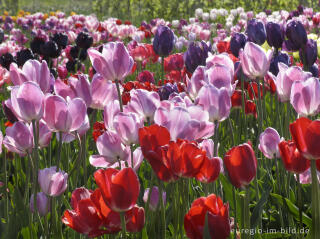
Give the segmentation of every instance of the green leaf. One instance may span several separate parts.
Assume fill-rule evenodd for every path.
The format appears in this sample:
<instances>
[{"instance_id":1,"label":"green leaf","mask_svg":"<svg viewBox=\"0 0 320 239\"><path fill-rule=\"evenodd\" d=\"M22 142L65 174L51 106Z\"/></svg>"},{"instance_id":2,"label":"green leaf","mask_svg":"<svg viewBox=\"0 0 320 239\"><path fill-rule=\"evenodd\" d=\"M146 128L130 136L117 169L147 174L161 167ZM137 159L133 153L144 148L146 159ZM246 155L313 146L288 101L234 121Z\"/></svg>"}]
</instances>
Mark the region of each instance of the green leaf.
<instances>
[{"instance_id":1,"label":"green leaf","mask_svg":"<svg viewBox=\"0 0 320 239\"><path fill-rule=\"evenodd\" d=\"M144 227L142 231L142 239L148 239L147 230L146 232L146 227Z\"/></svg>"},{"instance_id":2,"label":"green leaf","mask_svg":"<svg viewBox=\"0 0 320 239\"><path fill-rule=\"evenodd\" d=\"M211 239L210 233L209 233L208 218L208 213L206 213L205 222L204 228L203 231L203 239Z\"/></svg>"}]
</instances>

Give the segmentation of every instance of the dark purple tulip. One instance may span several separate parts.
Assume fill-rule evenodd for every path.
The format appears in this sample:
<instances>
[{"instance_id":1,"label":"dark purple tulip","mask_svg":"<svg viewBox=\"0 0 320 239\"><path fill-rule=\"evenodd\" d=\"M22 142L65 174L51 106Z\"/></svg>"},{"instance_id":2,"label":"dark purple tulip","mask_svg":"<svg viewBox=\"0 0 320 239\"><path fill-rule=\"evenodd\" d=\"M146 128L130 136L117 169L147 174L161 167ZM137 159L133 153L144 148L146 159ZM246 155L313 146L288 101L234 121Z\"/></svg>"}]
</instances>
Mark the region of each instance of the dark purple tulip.
<instances>
[{"instance_id":1,"label":"dark purple tulip","mask_svg":"<svg viewBox=\"0 0 320 239\"><path fill-rule=\"evenodd\" d=\"M62 33L55 33L53 37L52 36L52 40L56 42L58 46L59 47L63 49L65 49L68 43L68 36L66 34Z\"/></svg>"},{"instance_id":2,"label":"dark purple tulip","mask_svg":"<svg viewBox=\"0 0 320 239\"><path fill-rule=\"evenodd\" d=\"M187 21L184 19L180 19L180 24L184 26L184 25L188 25Z\"/></svg>"},{"instance_id":3,"label":"dark purple tulip","mask_svg":"<svg viewBox=\"0 0 320 239\"><path fill-rule=\"evenodd\" d=\"M0 65L8 70L9 70L10 64L13 62L15 62L15 57L14 59L13 55L8 52L9 53L6 53L2 55L1 54L0 61Z\"/></svg>"},{"instance_id":4,"label":"dark purple tulip","mask_svg":"<svg viewBox=\"0 0 320 239\"><path fill-rule=\"evenodd\" d=\"M11 121L9 122L14 123L18 121L17 117L15 115L12 111L10 107L7 106L8 102L9 104L8 100L2 102L3 111L8 121Z\"/></svg>"},{"instance_id":5,"label":"dark purple tulip","mask_svg":"<svg viewBox=\"0 0 320 239\"><path fill-rule=\"evenodd\" d=\"M178 93L178 89L176 84L166 83L168 84L163 85L158 91L158 93L160 97L161 100L168 100L171 93L175 92Z\"/></svg>"},{"instance_id":6,"label":"dark purple tulip","mask_svg":"<svg viewBox=\"0 0 320 239\"><path fill-rule=\"evenodd\" d=\"M40 48L41 54L47 57L56 58L60 55L60 50L56 42L50 40L42 45L41 46Z\"/></svg>"},{"instance_id":7,"label":"dark purple tulip","mask_svg":"<svg viewBox=\"0 0 320 239\"><path fill-rule=\"evenodd\" d=\"M170 28L166 26L162 25L159 25L156 32L153 42L153 48L156 54L160 55L161 56L168 56L173 49L174 45L174 34Z\"/></svg>"},{"instance_id":8,"label":"dark purple tulip","mask_svg":"<svg viewBox=\"0 0 320 239\"><path fill-rule=\"evenodd\" d=\"M313 39L308 39L307 43L306 43L305 47L300 49L299 54L300 58L305 66L310 66L314 64L317 58L317 45L316 41L312 40Z\"/></svg>"},{"instance_id":9,"label":"dark purple tulip","mask_svg":"<svg viewBox=\"0 0 320 239\"><path fill-rule=\"evenodd\" d=\"M272 46L278 49L279 48L281 48L284 40L284 33L280 25L276 23L272 22L268 22L266 26L267 40L268 44L272 47Z\"/></svg>"},{"instance_id":10,"label":"dark purple tulip","mask_svg":"<svg viewBox=\"0 0 320 239\"><path fill-rule=\"evenodd\" d=\"M235 33L233 37L231 38L230 45L230 49L233 55L237 57L239 56L239 52L242 47L243 49L245 45L247 40L246 36L242 33Z\"/></svg>"},{"instance_id":11,"label":"dark purple tulip","mask_svg":"<svg viewBox=\"0 0 320 239\"><path fill-rule=\"evenodd\" d=\"M255 43L259 45L261 45L265 42L266 38L266 32L264 24L261 21L254 19L250 20L249 19L247 26L246 33L248 36L248 40Z\"/></svg>"},{"instance_id":12,"label":"dark purple tulip","mask_svg":"<svg viewBox=\"0 0 320 239\"><path fill-rule=\"evenodd\" d=\"M30 47L33 53L40 54L41 54L41 46L45 44L45 40L44 39L39 37L35 37L30 43Z\"/></svg>"},{"instance_id":13,"label":"dark purple tulip","mask_svg":"<svg viewBox=\"0 0 320 239\"><path fill-rule=\"evenodd\" d=\"M204 66L206 63L206 59L208 56L209 49L210 49L207 44L203 41L199 42L191 42L187 50L184 54L184 59L185 65L187 69L190 73L193 73L199 65L200 65Z\"/></svg>"},{"instance_id":14,"label":"dark purple tulip","mask_svg":"<svg viewBox=\"0 0 320 239\"><path fill-rule=\"evenodd\" d=\"M286 46L288 50L292 51L296 51L303 47L307 42L307 35L306 31L304 27L300 21L292 20L287 25L286 31L286 35L288 39L288 41L286 41Z\"/></svg>"},{"instance_id":15,"label":"dark purple tulip","mask_svg":"<svg viewBox=\"0 0 320 239\"><path fill-rule=\"evenodd\" d=\"M318 65L317 64L313 64L309 69L309 72L311 72L313 76L314 77L318 78L319 76L319 72Z\"/></svg>"},{"instance_id":16,"label":"dark purple tulip","mask_svg":"<svg viewBox=\"0 0 320 239\"><path fill-rule=\"evenodd\" d=\"M279 54L274 56L271 60L269 71L274 75L277 76L278 72L279 72L278 63L281 62L287 65L288 67L290 64L290 58L287 53L281 52Z\"/></svg>"},{"instance_id":17,"label":"dark purple tulip","mask_svg":"<svg viewBox=\"0 0 320 239\"><path fill-rule=\"evenodd\" d=\"M75 41L76 41L76 45L80 48L82 48L87 49L91 47L93 43L93 39L92 36L85 32L80 32L77 37Z\"/></svg>"},{"instance_id":18,"label":"dark purple tulip","mask_svg":"<svg viewBox=\"0 0 320 239\"><path fill-rule=\"evenodd\" d=\"M304 9L303 5L299 5L297 8L298 12L301 14L303 14Z\"/></svg>"},{"instance_id":19,"label":"dark purple tulip","mask_svg":"<svg viewBox=\"0 0 320 239\"><path fill-rule=\"evenodd\" d=\"M265 11L266 15L271 15L272 11L270 9L266 9Z\"/></svg>"},{"instance_id":20,"label":"dark purple tulip","mask_svg":"<svg viewBox=\"0 0 320 239\"><path fill-rule=\"evenodd\" d=\"M18 66L23 66L26 61L30 59L34 59L34 57L33 53L30 49L26 48L26 49L21 50L18 52L17 53L16 58Z\"/></svg>"},{"instance_id":21,"label":"dark purple tulip","mask_svg":"<svg viewBox=\"0 0 320 239\"><path fill-rule=\"evenodd\" d=\"M4 33L2 29L0 27L0 43L2 43L4 39Z\"/></svg>"}]
</instances>

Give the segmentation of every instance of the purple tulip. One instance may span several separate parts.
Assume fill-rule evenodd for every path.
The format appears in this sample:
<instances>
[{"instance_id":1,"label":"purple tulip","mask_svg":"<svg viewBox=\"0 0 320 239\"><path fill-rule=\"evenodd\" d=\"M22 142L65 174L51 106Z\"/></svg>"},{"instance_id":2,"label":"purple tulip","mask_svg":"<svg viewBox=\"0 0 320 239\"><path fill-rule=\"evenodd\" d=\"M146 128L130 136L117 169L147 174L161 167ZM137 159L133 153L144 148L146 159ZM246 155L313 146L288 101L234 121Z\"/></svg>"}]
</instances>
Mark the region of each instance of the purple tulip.
<instances>
[{"instance_id":1,"label":"purple tulip","mask_svg":"<svg viewBox=\"0 0 320 239\"><path fill-rule=\"evenodd\" d=\"M269 46L274 47L277 49L282 47L282 46L284 39L284 32L280 25L277 23L272 22L268 22L266 25L267 41L269 45Z\"/></svg>"},{"instance_id":2,"label":"purple tulip","mask_svg":"<svg viewBox=\"0 0 320 239\"><path fill-rule=\"evenodd\" d=\"M3 139L3 135L1 131L0 132L0 155L2 152L2 147Z\"/></svg>"},{"instance_id":3,"label":"purple tulip","mask_svg":"<svg viewBox=\"0 0 320 239\"><path fill-rule=\"evenodd\" d=\"M281 140L279 135L277 131L274 129L270 127L260 134L259 141L259 147L258 145L259 150L263 153L265 157L271 159L280 157L278 145L279 144Z\"/></svg>"},{"instance_id":4,"label":"purple tulip","mask_svg":"<svg viewBox=\"0 0 320 239\"><path fill-rule=\"evenodd\" d=\"M237 57L239 56L239 53L240 49L244 48L245 44L246 44L247 38L243 33L235 33L232 37L230 41L230 49L233 55Z\"/></svg>"},{"instance_id":5,"label":"purple tulip","mask_svg":"<svg viewBox=\"0 0 320 239\"><path fill-rule=\"evenodd\" d=\"M248 36L248 41L261 45L265 42L267 35L266 37L266 32L264 24L260 21L255 19L252 19L248 21L247 26L246 33Z\"/></svg>"},{"instance_id":6,"label":"purple tulip","mask_svg":"<svg viewBox=\"0 0 320 239\"><path fill-rule=\"evenodd\" d=\"M312 76L318 78L319 76L319 71L318 66L316 63L314 64L313 65L309 67L309 72L311 72Z\"/></svg>"},{"instance_id":7,"label":"purple tulip","mask_svg":"<svg viewBox=\"0 0 320 239\"><path fill-rule=\"evenodd\" d=\"M206 60L206 65L207 69L209 69L216 65L222 65L226 67L230 72L230 76L233 77L234 73L234 64L232 60L230 58L228 54L224 53L216 55L214 55L210 53L208 58Z\"/></svg>"},{"instance_id":8,"label":"purple tulip","mask_svg":"<svg viewBox=\"0 0 320 239\"><path fill-rule=\"evenodd\" d=\"M208 53L210 49L207 44L203 41L199 42L191 42L189 45L187 50L184 54L184 60L186 68L190 73L192 73L196 70L198 66L205 66L206 64L206 60L208 56Z\"/></svg>"},{"instance_id":9,"label":"purple tulip","mask_svg":"<svg viewBox=\"0 0 320 239\"><path fill-rule=\"evenodd\" d=\"M28 153L31 153L33 145L33 139L32 134L29 129L29 127L22 122L18 121L13 124L13 126L9 127L6 128L6 134L3 141L4 146L6 147L8 151L17 153L22 156L24 156Z\"/></svg>"},{"instance_id":10,"label":"purple tulip","mask_svg":"<svg viewBox=\"0 0 320 239\"><path fill-rule=\"evenodd\" d=\"M31 81L37 83L43 92L45 93L49 92L50 88L50 80L51 78L50 71L45 60L40 63L39 61L35 60L28 60L23 66L21 71L15 63L10 64L10 78L13 84L16 85L20 85L25 82Z\"/></svg>"},{"instance_id":11,"label":"purple tulip","mask_svg":"<svg viewBox=\"0 0 320 239\"><path fill-rule=\"evenodd\" d=\"M305 29L303 25L300 21L292 20L287 24L286 31L286 35L288 39L285 43L288 50L292 51L296 51L303 47L307 42L307 34Z\"/></svg>"},{"instance_id":12,"label":"purple tulip","mask_svg":"<svg viewBox=\"0 0 320 239\"><path fill-rule=\"evenodd\" d=\"M50 202L48 198L45 193L41 192L37 193L37 201L36 203L37 207L37 211L38 211L40 216L45 216L50 210ZM30 204L29 206L32 213L34 213L34 194L32 194L30 198Z\"/></svg>"},{"instance_id":13,"label":"purple tulip","mask_svg":"<svg viewBox=\"0 0 320 239\"><path fill-rule=\"evenodd\" d=\"M115 100L116 101L109 102L104 108L103 116L104 122L104 124L107 130L114 131L115 131L114 122L114 117L120 112L120 108L119 101Z\"/></svg>"},{"instance_id":14,"label":"purple tulip","mask_svg":"<svg viewBox=\"0 0 320 239\"><path fill-rule=\"evenodd\" d=\"M162 86L158 89L158 93L160 97L161 100L168 100L168 99L170 95L171 94L175 92L176 93L178 93L178 89L176 84L166 83L166 84Z\"/></svg>"},{"instance_id":15,"label":"purple tulip","mask_svg":"<svg viewBox=\"0 0 320 239\"><path fill-rule=\"evenodd\" d=\"M160 200L159 199L159 191L158 187L154 186L151 190L149 202L149 207L151 211L156 211ZM146 203L147 204L149 196L150 188L146 188L144 194L143 199L144 203ZM166 205L166 192L162 192L162 200L164 205Z\"/></svg>"},{"instance_id":16,"label":"purple tulip","mask_svg":"<svg viewBox=\"0 0 320 239\"><path fill-rule=\"evenodd\" d=\"M303 48L300 49L299 53L300 59L302 60L304 67L305 65L308 69L310 67L316 62L317 58L318 51L317 46L317 42L309 38L306 44Z\"/></svg>"},{"instance_id":17,"label":"purple tulip","mask_svg":"<svg viewBox=\"0 0 320 239\"><path fill-rule=\"evenodd\" d=\"M66 190L67 186L68 174L61 170L57 171L57 167L53 165L53 167L43 169L38 171L38 182L42 191L49 196L51 196L55 197L60 195Z\"/></svg>"},{"instance_id":18,"label":"purple tulip","mask_svg":"<svg viewBox=\"0 0 320 239\"><path fill-rule=\"evenodd\" d=\"M198 93L202 86L206 83L205 78L206 68L203 66L198 66L197 68L192 75L191 79L189 81L188 76L186 80L187 82L187 91L189 95L192 99L195 99L197 97Z\"/></svg>"},{"instance_id":19,"label":"purple tulip","mask_svg":"<svg viewBox=\"0 0 320 239\"><path fill-rule=\"evenodd\" d=\"M244 50L240 50L240 54L239 54L241 62L241 66L244 74L251 79L254 80L258 78L263 78L269 69L270 64L273 53L270 49L266 54L263 48L262 48L258 45L251 42L247 42L245 46Z\"/></svg>"},{"instance_id":20,"label":"purple tulip","mask_svg":"<svg viewBox=\"0 0 320 239\"><path fill-rule=\"evenodd\" d=\"M86 106L84 101L79 98L75 98L71 100L67 101L60 96L52 95L48 95L45 100L44 109L44 119L48 127L53 131L69 132L77 130L81 127L85 119L86 113Z\"/></svg>"},{"instance_id":21,"label":"purple tulip","mask_svg":"<svg viewBox=\"0 0 320 239\"><path fill-rule=\"evenodd\" d=\"M8 99L2 102L3 110L4 113L6 118L12 123L17 122L15 121L19 121L18 120L16 116L13 112L15 111L13 110L12 109L11 99Z\"/></svg>"},{"instance_id":22,"label":"purple tulip","mask_svg":"<svg viewBox=\"0 0 320 239\"><path fill-rule=\"evenodd\" d=\"M41 120L43 113L43 109L44 95L40 88L36 83L32 82L26 82L18 86L13 87L11 91L11 100L12 108L17 117L24 121L29 122L33 120Z\"/></svg>"},{"instance_id":23,"label":"purple tulip","mask_svg":"<svg viewBox=\"0 0 320 239\"><path fill-rule=\"evenodd\" d=\"M214 143L212 139L205 139L198 145L201 146L206 152L206 156L211 159L212 158L214 158L214 154L213 149L214 151ZM224 175L224 168L222 159L219 157L215 157L216 158L219 160L220 164L220 173L223 173ZM218 143L218 147L219 149L219 145Z\"/></svg>"},{"instance_id":24,"label":"purple tulip","mask_svg":"<svg viewBox=\"0 0 320 239\"><path fill-rule=\"evenodd\" d=\"M291 89L290 102L291 103L293 107L299 115L300 116L310 116L314 115L318 113L320 109L320 86L319 79L312 77L304 81L295 81L292 85Z\"/></svg>"},{"instance_id":25,"label":"purple tulip","mask_svg":"<svg viewBox=\"0 0 320 239\"><path fill-rule=\"evenodd\" d=\"M196 99L196 103L203 106L204 110L208 112L209 114L209 120L212 122L218 121L220 122L226 119L229 115L231 107L231 100L228 92L226 88L223 87L219 89L214 86L210 84L202 87L198 95L198 98Z\"/></svg>"},{"instance_id":26,"label":"purple tulip","mask_svg":"<svg viewBox=\"0 0 320 239\"><path fill-rule=\"evenodd\" d=\"M126 76L130 74L134 63L134 59L130 56L128 51L122 42L109 42L103 46L102 53L96 50L92 49L88 49L88 54L92 64L97 73L98 73L103 77L108 80L116 80L123 81Z\"/></svg>"},{"instance_id":27,"label":"purple tulip","mask_svg":"<svg viewBox=\"0 0 320 239\"><path fill-rule=\"evenodd\" d=\"M163 57L164 56L168 56L173 49L174 45L174 34L172 30L168 27L163 25L159 25L154 36L153 44L153 48L156 54L157 54Z\"/></svg>"},{"instance_id":28,"label":"purple tulip","mask_svg":"<svg viewBox=\"0 0 320 239\"><path fill-rule=\"evenodd\" d=\"M283 63L287 65L287 66L291 65L291 63L290 58L288 54L284 52L280 52L271 59L269 71L274 75L276 76L279 72L279 70L278 63L282 62Z\"/></svg>"}]
</instances>

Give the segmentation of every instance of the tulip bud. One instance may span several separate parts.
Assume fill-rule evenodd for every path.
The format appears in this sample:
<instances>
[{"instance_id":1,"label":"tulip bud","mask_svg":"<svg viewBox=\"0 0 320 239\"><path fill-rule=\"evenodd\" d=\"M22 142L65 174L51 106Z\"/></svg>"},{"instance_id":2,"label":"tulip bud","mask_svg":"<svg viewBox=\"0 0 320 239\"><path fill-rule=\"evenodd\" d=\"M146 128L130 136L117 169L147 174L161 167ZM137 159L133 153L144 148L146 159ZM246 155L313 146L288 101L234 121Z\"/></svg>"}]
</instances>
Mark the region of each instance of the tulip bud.
<instances>
[{"instance_id":1,"label":"tulip bud","mask_svg":"<svg viewBox=\"0 0 320 239\"><path fill-rule=\"evenodd\" d=\"M279 24L272 22L268 22L266 26L267 41L270 46L273 47L277 48L277 49L282 47L282 44L284 40L284 33Z\"/></svg>"},{"instance_id":2,"label":"tulip bud","mask_svg":"<svg viewBox=\"0 0 320 239\"><path fill-rule=\"evenodd\" d=\"M266 38L266 32L264 24L261 21L254 19L248 21L246 32L248 36L248 40L255 43L259 45L261 45L265 42Z\"/></svg>"},{"instance_id":3,"label":"tulip bud","mask_svg":"<svg viewBox=\"0 0 320 239\"><path fill-rule=\"evenodd\" d=\"M210 50L206 43L203 41L199 42L191 42L187 50L184 55L184 59L187 70L191 73L193 73L199 65L203 65L202 66L206 65L206 58L207 60L209 50Z\"/></svg>"},{"instance_id":4,"label":"tulip bud","mask_svg":"<svg viewBox=\"0 0 320 239\"><path fill-rule=\"evenodd\" d=\"M231 38L230 45L230 49L233 55L237 57L239 56L239 52L242 47L243 49L246 43L247 39L245 35L241 33L235 33L235 35Z\"/></svg>"},{"instance_id":5,"label":"tulip bud","mask_svg":"<svg viewBox=\"0 0 320 239\"><path fill-rule=\"evenodd\" d=\"M280 142L280 137L277 131L274 129L270 127L260 134L259 141L259 147L258 145L259 150L263 153L266 158L272 159L275 157L279 158L279 152L278 145Z\"/></svg>"},{"instance_id":6,"label":"tulip bud","mask_svg":"<svg viewBox=\"0 0 320 239\"><path fill-rule=\"evenodd\" d=\"M304 66L305 66L309 67L313 65L317 59L317 45L316 41L312 40L313 39L308 39L307 43L306 44L303 48L300 49L299 54L300 58L302 61Z\"/></svg>"},{"instance_id":7,"label":"tulip bud","mask_svg":"<svg viewBox=\"0 0 320 239\"><path fill-rule=\"evenodd\" d=\"M161 56L168 56L173 49L174 43L174 34L170 28L166 26L162 25L159 25L157 29L153 42L153 48L156 54L157 54Z\"/></svg>"},{"instance_id":8,"label":"tulip bud","mask_svg":"<svg viewBox=\"0 0 320 239\"><path fill-rule=\"evenodd\" d=\"M287 53L283 52L280 52L280 53L276 55L271 59L269 71L274 75L277 76L279 72L279 70L278 63L281 62L288 66L291 64L290 58Z\"/></svg>"},{"instance_id":9,"label":"tulip bud","mask_svg":"<svg viewBox=\"0 0 320 239\"><path fill-rule=\"evenodd\" d=\"M40 192L38 193L37 194L37 203L36 201L37 211L38 211L40 216L44 216L48 213L50 209L50 205L49 200L45 194L46 193ZM34 212L34 194L32 194L30 200L30 209L33 214Z\"/></svg>"},{"instance_id":10,"label":"tulip bud","mask_svg":"<svg viewBox=\"0 0 320 239\"><path fill-rule=\"evenodd\" d=\"M66 189L67 188L67 184L68 174L63 171L59 170L57 173L55 165L54 167L47 168L40 170L39 169L38 177L38 181L40 185L41 190L48 195L53 197L61 195Z\"/></svg>"},{"instance_id":11,"label":"tulip bud","mask_svg":"<svg viewBox=\"0 0 320 239\"><path fill-rule=\"evenodd\" d=\"M147 202L150 194L149 204L149 206L150 210L155 211L156 211L157 208L159 203L159 191L158 187L154 186L153 188L152 186L151 194L150 192L150 188L146 188L144 193L143 200L147 205ZM162 195L163 200L162 200L164 205L166 205L166 192L163 192Z\"/></svg>"}]
</instances>

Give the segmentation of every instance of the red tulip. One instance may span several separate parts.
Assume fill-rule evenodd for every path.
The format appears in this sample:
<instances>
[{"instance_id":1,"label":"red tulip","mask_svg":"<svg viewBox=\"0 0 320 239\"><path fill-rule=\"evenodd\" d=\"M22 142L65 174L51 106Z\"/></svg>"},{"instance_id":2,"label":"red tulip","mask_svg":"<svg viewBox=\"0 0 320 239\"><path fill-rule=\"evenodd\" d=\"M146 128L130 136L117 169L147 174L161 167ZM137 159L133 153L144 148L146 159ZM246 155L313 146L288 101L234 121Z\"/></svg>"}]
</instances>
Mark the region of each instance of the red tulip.
<instances>
[{"instance_id":1,"label":"red tulip","mask_svg":"<svg viewBox=\"0 0 320 239\"><path fill-rule=\"evenodd\" d=\"M136 174L132 168L125 168L120 171L112 168L104 169L97 170L94 174L94 176L96 183L100 189L103 198L108 207L117 212L121 212L130 210L136 203L139 195L140 187L138 178Z\"/></svg>"},{"instance_id":2,"label":"red tulip","mask_svg":"<svg viewBox=\"0 0 320 239\"><path fill-rule=\"evenodd\" d=\"M238 188L249 185L256 175L257 165L257 160L254 152L251 145L249 143L245 143L238 146L231 148L226 154L224 158L224 163L228 172L231 182L234 186Z\"/></svg>"},{"instance_id":3,"label":"red tulip","mask_svg":"<svg viewBox=\"0 0 320 239\"><path fill-rule=\"evenodd\" d=\"M165 147L162 147L169 144L170 138L170 133L165 127L154 124L148 127L140 128L139 131L139 140L142 152L144 156L150 164L153 170L159 179L168 182L173 181L177 178L169 168L164 164L163 159L165 155Z\"/></svg>"},{"instance_id":4,"label":"red tulip","mask_svg":"<svg viewBox=\"0 0 320 239\"><path fill-rule=\"evenodd\" d=\"M206 183L210 183L214 181L218 178L220 171L221 165L220 167L220 162L219 158L213 158L211 159L207 157L205 157L204 161L199 171L196 176L196 179L201 182Z\"/></svg>"},{"instance_id":5,"label":"red tulip","mask_svg":"<svg viewBox=\"0 0 320 239\"><path fill-rule=\"evenodd\" d=\"M203 232L205 221L205 217L208 212L208 223L209 231L211 238L223 239L227 238L230 234L229 209L229 204L224 204L220 198L213 194L210 194L207 198L203 197L196 199L192 204L190 209L184 218L184 227L188 238L193 239L203 238Z\"/></svg>"},{"instance_id":6,"label":"red tulip","mask_svg":"<svg viewBox=\"0 0 320 239\"><path fill-rule=\"evenodd\" d=\"M231 95L231 99L232 107L235 108L241 108L242 106L242 91L240 90L235 90L233 93L232 97ZM246 96L244 96L244 99L246 99ZM245 92L244 93L245 95Z\"/></svg>"},{"instance_id":7,"label":"red tulip","mask_svg":"<svg viewBox=\"0 0 320 239\"><path fill-rule=\"evenodd\" d=\"M298 149L303 156L308 159L316 159L320 158L320 149L319 145L320 139L320 120L317 120L313 121L309 119L305 118L299 118L294 122L290 124L290 130L293 140L295 143Z\"/></svg>"},{"instance_id":8,"label":"red tulip","mask_svg":"<svg viewBox=\"0 0 320 239\"><path fill-rule=\"evenodd\" d=\"M279 143L279 149L280 155L286 169L287 170L294 173L298 174L302 173L310 167L310 161L304 157L302 155L298 150L296 144L292 141L283 141Z\"/></svg>"},{"instance_id":9,"label":"red tulip","mask_svg":"<svg viewBox=\"0 0 320 239\"><path fill-rule=\"evenodd\" d=\"M248 114L252 114L256 119L257 117L256 104L251 100L247 100L245 103L245 114L250 115Z\"/></svg>"},{"instance_id":10,"label":"red tulip","mask_svg":"<svg viewBox=\"0 0 320 239\"><path fill-rule=\"evenodd\" d=\"M126 231L131 232L138 232L142 230L144 226L145 222L145 215L144 208L136 206L131 209L131 210L126 212L125 216L126 224Z\"/></svg>"}]
</instances>

